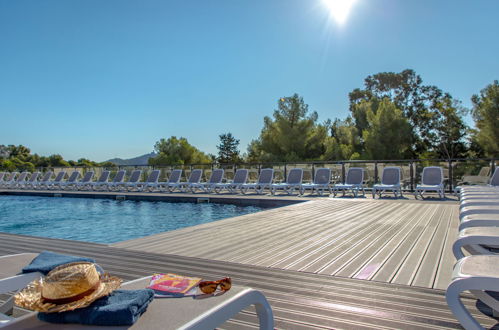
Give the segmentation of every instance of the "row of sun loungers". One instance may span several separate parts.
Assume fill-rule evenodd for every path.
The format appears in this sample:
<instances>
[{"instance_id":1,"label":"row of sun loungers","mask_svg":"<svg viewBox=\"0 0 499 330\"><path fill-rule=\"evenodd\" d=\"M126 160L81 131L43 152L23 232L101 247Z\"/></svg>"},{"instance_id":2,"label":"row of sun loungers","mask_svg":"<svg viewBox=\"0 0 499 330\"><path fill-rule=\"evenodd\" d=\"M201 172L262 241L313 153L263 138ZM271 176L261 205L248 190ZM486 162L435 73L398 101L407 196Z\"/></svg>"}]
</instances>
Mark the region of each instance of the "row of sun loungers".
<instances>
[{"instance_id":1,"label":"row of sun loungers","mask_svg":"<svg viewBox=\"0 0 499 330\"><path fill-rule=\"evenodd\" d=\"M491 308L495 317L499 316L499 300L497 300L499 288L499 185L492 185L496 181L492 181L488 186L462 186L460 192L459 233L453 245L453 252L457 260L453 270L452 281L447 290L446 297L449 307L465 329L483 329L479 323L465 307L460 298L461 293L468 291L485 304Z\"/></svg>"},{"instance_id":2,"label":"row of sun loungers","mask_svg":"<svg viewBox=\"0 0 499 330\"><path fill-rule=\"evenodd\" d=\"M133 170L127 182L125 179L126 171L122 170L117 172L112 181L109 181L110 171L104 170L97 180L93 182L94 172L89 170L80 180L81 174L76 171L71 173L68 179L64 181L67 172L61 170L52 181L53 172L49 171L42 176L40 172L30 173L26 172L0 173L0 188L9 189L60 190L101 191L129 191L188 192L195 193L199 191L207 193L220 193L224 191L232 194L240 192L244 194L252 191L260 195L267 191L274 195L280 191L289 194L303 194L308 191L322 195L327 191L335 196L339 193L351 192L356 198L360 192L365 196L364 169L352 167L348 169L344 183L336 184L330 184L331 170L327 168L320 168L316 170L313 183L303 183L303 168L294 168L289 171L285 182L273 184L274 170L270 168L261 170L258 179L255 183L248 183L249 170L245 169L238 169L232 181L224 183L224 169L214 169L207 182L200 182L204 172L200 169L192 170L187 181L181 183L182 169L172 170L167 182L159 182L160 170L152 170L145 181L140 181L142 170ZM420 184L415 187L415 196L423 198L424 194L430 191L436 192L440 198L445 198L443 169L439 167L424 167ZM401 172L400 167L387 167L383 169L380 183L373 186L372 191L373 198L389 192L393 193L395 197L402 197ZM491 184L499 185L499 173L497 169L491 179Z\"/></svg>"}]
</instances>

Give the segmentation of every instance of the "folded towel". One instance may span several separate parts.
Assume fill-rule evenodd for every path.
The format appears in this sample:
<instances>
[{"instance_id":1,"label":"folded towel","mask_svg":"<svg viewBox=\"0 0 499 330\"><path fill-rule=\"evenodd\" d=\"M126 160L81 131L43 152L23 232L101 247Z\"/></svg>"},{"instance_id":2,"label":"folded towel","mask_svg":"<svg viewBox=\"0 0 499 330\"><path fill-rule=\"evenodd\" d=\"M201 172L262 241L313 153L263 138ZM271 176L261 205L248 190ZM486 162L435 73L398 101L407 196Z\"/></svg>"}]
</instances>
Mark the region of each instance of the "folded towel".
<instances>
[{"instance_id":1,"label":"folded towel","mask_svg":"<svg viewBox=\"0 0 499 330\"><path fill-rule=\"evenodd\" d=\"M113 292L108 296L99 299L92 303L90 306L72 311L57 313L38 313L38 318L43 321L54 323L73 323L89 325L114 326L133 325L141 315L146 310L148 305L153 299L154 295L154 291L149 289L142 290L117 290Z\"/></svg>"},{"instance_id":2,"label":"folded towel","mask_svg":"<svg viewBox=\"0 0 499 330\"><path fill-rule=\"evenodd\" d=\"M96 262L92 259L88 258L65 255L47 251L43 251L36 257L31 261L31 263L22 269L22 273L40 272L46 275L49 272L54 268L63 264L80 261L92 262L92 263Z\"/></svg>"}]
</instances>

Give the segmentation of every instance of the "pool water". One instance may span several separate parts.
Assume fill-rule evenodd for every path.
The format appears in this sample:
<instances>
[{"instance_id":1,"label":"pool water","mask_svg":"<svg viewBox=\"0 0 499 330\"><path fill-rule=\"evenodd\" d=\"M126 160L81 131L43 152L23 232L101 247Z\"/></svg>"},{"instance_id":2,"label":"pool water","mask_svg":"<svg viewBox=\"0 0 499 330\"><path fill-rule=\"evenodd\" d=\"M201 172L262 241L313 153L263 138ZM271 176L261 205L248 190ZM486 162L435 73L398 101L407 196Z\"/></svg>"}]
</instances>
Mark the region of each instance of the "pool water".
<instances>
[{"instance_id":1,"label":"pool water","mask_svg":"<svg viewBox=\"0 0 499 330\"><path fill-rule=\"evenodd\" d=\"M0 196L0 231L9 233L101 243L112 243L146 236L157 233L183 228L236 216L261 211L262 207L205 203L201 204L140 201L121 201L102 199L76 198L63 198L28 196Z\"/></svg>"}]
</instances>

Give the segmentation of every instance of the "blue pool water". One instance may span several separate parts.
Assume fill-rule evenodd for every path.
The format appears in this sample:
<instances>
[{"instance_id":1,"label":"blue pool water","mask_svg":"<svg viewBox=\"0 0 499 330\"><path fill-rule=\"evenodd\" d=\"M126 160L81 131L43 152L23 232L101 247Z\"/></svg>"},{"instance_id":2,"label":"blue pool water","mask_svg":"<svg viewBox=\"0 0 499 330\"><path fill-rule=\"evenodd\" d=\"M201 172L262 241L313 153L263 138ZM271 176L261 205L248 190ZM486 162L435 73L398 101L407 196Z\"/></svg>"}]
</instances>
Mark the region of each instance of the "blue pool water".
<instances>
[{"instance_id":1,"label":"blue pool water","mask_svg":"<svg viewBox=\"0 0 499 330\"><path fill-rule=\"evenodd\" d=\"M9 233L101 243L112 243L177 229L259 211L261 207L206 203L200 204L139 201L120 201L101 199L77 198L64 198L25 196L0 196L0 231Z\"/></svg>"}]
</instances>

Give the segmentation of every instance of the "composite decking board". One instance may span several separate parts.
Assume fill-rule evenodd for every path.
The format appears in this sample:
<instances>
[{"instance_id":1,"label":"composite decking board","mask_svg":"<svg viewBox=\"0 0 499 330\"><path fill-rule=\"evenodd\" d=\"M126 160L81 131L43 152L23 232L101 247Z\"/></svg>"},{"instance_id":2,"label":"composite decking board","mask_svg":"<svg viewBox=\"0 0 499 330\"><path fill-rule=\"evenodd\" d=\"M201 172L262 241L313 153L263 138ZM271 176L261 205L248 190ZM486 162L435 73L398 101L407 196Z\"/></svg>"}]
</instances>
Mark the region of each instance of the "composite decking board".
<instances>
[{"instance_id":1,"label":"composite decking board","mask_svg":"<svg viewBox=\"0 0 499 330\"><path fill-rule=\"evenodd\" d=\"M379 328L392 327L420 327L437 326L455 327L457 323L452 318L443 300L443 291L396 286L387 284L330 277L319 275L269 269L197 259L143 253L89 244L86 249L93 252L84 253L90 257L96 257L105 268L112 272L115 268L121 272L128 274L127 279L138 277L157 271L160 264L177 271L174 265L192 262L205 270L200 272L194 268L190 268L190 272L197 272L203 275L224 273L225 269L216 269L226 267L239 269L235 277L239 283L261 289L265 292L271 304L276 305L275 309L277 324L283 319L287 325L291 323L329 327L339 327L357 325L375 325ZM30 240L30 244L15 244L16 239L11 235L0 235L2 239L0 245L0 254L10 253L13 248L17 252L37 250L32 245L38 245L38 250L59 245L59 252L78 254L85 245L80 243L73 247L70 241L56 240L47 240L49 244L44 244L44 239ZM407 298L403 296L409 292L421 298ZM308 284L301 288L296 285L296 281ZM273 277L268 274L274 274L280 277L272 284ZM334 286L325 286L323 282L338 283ZM17 243L24 243L28 237L21 237ZM352 288L344 286L351 286L359 290L356 295ZM473 300L466 299L467 305L472 304ZM491 324L491 320L485 318L483 322ZM260 279L253 274L261 272ZM182 271L186 268L182 266L177 269ZM430 315L426 315L430 310L434 310ZM167 261L170 259L179 259L176 261ZM316 279L320 285L315 285ZM402 307L405 312L400 312ZM119 264L125 264L123 268Z\"/></svg>"},{"instance_id":2,"label":"composite decking board","mask_svg":"<svg viewBox=\"0 0 499 330\"><path fill-rule=\"evenodd\" d=\"M418 217L415 213L405 217L405 224L402 225L397 233L381 248L363 265L353 277L359 279L372 279L385 268L389 268L389 271L393 272L393 267L390 267L390 262L397 264L401 262L400 258L397 261L397 252L401 249L404 242L406 242L413 232L417 231L418 227L424 220L424 214L427 214L431 210L428 206L422 215Z\"/></svg>"},{"instance_id":3,"label":"composite decking board","mask_svg":"<svg viewBox=\"0 0 499 330\"><path fill-rule=\"evenodd\" d=\"M456 259L452 251L452 246L456 239L458 231L459 220L458 219L459 212L457 208L452 208L452 213L450 217L450 224L448 228L444 246L441 254L441 258L438 263L438 269L435 281L433 287L439 289L446 289L448 285L448 281L452 276L453 267L456 261Z\"/></svg>"},{"instance_id":4,"label":"composite decking board","mask_svg":"<svg viewBox=\"0 0 499 330\"><path fill-rule=\"evenodd\" d=\"M435 280L438 268L438 264L441 258L445 244L445 240L449 226L450 218L452 213L450 207L444 207L442 215L429 245L419 268L413 282L410 284L418 286L434 287ZM432 250L432 254L428 252Z\"/></svg>"},{"instance_id":5,"label":"composite decking board","mask_svg":"<svg viewBox=\"0 0 499 330\"><path fill-rule=\"evenodd\" d=\"M411 285L423 260L436 228L439 222L443 212L442 207L436 209L435 213L432 214L430 222L424 229L413 246L394 277L391 282L399 284ZM434 253L438 253L438 251L431 251Z\"/></svg>"}]
</instances>

